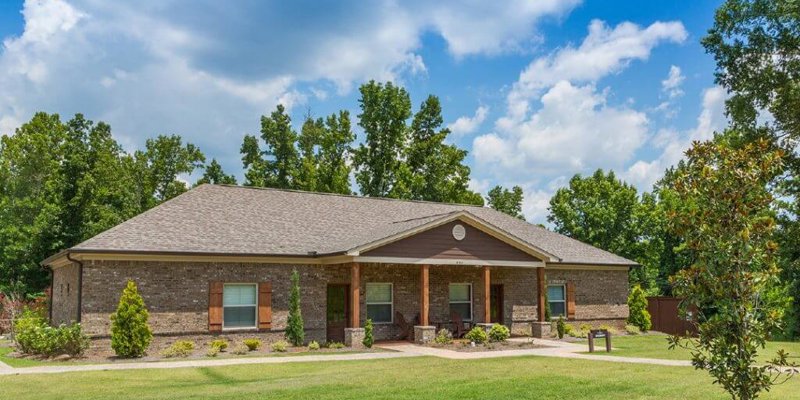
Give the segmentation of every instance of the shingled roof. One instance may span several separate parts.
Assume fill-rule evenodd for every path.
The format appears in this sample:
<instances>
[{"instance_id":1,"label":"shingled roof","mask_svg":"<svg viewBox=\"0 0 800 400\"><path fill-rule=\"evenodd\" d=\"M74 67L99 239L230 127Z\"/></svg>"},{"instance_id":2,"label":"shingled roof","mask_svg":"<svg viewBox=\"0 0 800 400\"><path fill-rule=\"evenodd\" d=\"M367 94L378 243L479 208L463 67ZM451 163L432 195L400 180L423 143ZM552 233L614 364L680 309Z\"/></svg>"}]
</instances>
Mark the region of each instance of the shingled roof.
<instances>
[{"instance_id":1,"label":"shingled roof","mask_svg":"<svg viewBox=\"0 0 800 400\"><path fill-rule=\"evenodd\" d=\"M549 256L551 262L570 264L619 265L634 266L635 262L488 208L475 206L316 193L296 191L207 184L193 189L69 249L74 252L106 251L121 252L152 252L287 256L329 255L344 254L354 249L425 225L449 215L467 215Z\"/></svg>"}]
</instances>

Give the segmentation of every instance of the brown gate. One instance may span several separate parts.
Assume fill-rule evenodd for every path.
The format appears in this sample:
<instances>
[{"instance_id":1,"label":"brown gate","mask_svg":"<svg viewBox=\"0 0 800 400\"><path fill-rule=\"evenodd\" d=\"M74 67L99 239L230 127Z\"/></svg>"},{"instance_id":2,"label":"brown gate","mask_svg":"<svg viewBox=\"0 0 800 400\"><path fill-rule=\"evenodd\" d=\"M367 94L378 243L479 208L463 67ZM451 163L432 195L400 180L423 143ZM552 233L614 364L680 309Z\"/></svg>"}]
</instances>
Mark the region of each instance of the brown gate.
<instances>
[{"instance_id":1,"label":"brown gate","mask_svg":"<svg viewBox=\"0 0 800 400\"><path fill-rule=\"evenodd\" d=\"M696 335L696 328L693 323L682 318L679 314L678 309L681 299L672 297L659 296L648 297L648 311L651 315L652 329L653 330L669 334L683 334L688 332L692 335Z\"/></svg>"}]
</instances>

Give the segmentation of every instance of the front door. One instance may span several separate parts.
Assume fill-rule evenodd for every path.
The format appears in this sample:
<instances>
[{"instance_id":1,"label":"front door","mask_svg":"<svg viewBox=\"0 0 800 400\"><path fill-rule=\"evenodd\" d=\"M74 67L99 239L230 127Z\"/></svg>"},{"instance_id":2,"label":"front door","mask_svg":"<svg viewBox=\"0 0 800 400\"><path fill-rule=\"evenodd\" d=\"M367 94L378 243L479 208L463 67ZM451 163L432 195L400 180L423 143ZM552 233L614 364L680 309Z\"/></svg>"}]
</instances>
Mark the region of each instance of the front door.
<instances>
[{"instance_id":1,"label":"front door","mask_svg":"<svg viewBox=\"0 0 800 400\"><path fill-rule=\"evenodd\" d=\"M503 285L499 284L495 284L490 286L490 322L503 324Z\"/></svg>"},{"instance_id":2,"label":"front door","mask_svg":"<svg viewBox=\"0 0 800 400\"><path fill-rule=\"evenodd\" d=\"M349 314L349 285L336 284L327 286L327 315L326 319L327 333L327 342L344 342L344 330L347 326Z\"/></svg>"}]
</instances>

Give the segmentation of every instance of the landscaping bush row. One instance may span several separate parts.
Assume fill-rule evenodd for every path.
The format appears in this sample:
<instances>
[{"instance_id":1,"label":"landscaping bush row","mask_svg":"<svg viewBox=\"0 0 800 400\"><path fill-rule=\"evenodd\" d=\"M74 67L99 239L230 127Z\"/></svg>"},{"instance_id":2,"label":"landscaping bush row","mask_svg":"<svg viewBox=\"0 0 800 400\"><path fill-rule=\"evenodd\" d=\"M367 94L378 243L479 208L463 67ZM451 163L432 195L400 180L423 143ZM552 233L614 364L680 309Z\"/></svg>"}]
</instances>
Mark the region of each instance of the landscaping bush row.
<instances>
[{"instance_id":1,"label":"landscaping bush row","mask_svg":"<svg viewBox=\"0 0 800 400\"><path fill-rule=\"evenodd\" d=\"M14 322L15 342L20 351L27 354L51 357L66 354L72 356L82 355L89 345L89 337L82 333L80 324L64 325L52 328L41 314L27 308Z\"/></svg>"}]
</instances>

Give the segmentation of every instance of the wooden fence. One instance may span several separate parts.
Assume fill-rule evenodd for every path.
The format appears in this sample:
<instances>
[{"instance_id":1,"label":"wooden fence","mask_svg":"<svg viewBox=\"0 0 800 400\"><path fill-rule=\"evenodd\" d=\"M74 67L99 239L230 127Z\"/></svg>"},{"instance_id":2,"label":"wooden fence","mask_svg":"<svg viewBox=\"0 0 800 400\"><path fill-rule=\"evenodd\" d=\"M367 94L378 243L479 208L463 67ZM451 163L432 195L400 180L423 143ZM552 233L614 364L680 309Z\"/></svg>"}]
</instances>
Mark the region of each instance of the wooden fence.
<instances>
[{"instance_id":1,"label":"wooden fence","mask_svg":"<svg viewBox=\"0 0 800 400\"><path fill-rule=\"evenodd\" d=\"M695 336L696 332L696 328L694 324L684 319L679 315L678 308L681 299L672 297L659 296L648 297L648 311L651 316L652 325L652 330L670 334L680 334L689 333Z\"/></svg>"}]
</instances>

